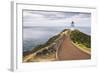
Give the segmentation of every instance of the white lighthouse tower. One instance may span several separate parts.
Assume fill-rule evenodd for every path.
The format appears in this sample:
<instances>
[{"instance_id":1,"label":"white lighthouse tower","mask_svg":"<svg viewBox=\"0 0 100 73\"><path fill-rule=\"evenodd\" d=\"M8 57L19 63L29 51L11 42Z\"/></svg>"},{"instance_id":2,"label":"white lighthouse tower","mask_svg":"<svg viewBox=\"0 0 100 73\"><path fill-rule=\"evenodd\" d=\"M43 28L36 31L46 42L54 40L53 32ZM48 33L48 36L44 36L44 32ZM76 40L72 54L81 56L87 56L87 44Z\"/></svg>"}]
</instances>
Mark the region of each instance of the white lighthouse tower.
<instances>
[{"instance_id":1,"label":"white lighthouse tower","mask_svg":"<svg viewBox=\"0 0 100 73\"><path fill-rule=\"evenodd\" d=\"M69 29L74 30L75 24L74 26L74 21L72 21L71 24L71 28Z\"/></svg>"}]
</instances>

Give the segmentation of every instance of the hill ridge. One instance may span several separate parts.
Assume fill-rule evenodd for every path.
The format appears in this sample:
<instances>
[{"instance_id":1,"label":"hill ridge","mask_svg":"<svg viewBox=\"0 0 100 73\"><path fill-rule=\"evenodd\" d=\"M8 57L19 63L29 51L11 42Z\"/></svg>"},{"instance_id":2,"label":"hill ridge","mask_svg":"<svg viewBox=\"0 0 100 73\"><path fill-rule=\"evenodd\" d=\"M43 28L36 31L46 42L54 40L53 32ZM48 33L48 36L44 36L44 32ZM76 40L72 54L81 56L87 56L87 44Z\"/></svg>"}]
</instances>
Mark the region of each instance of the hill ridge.
<instances>
[{"instance_id":1,"label":"hill ridge","mask_svg":"<svg viewBox=\"0 0 100 73\"><path fill-rule=\"evenodd\" d=\"M82 57L82 56L80 57L77 55L76 57L73 55L74 54L75 52L69 54L70 56L68 57L67 58L68 54L67 51L68 51L68 49L66 49L67 48L68 45L69 46L71 43L71 46L70 47L75 49L76 49L76 46L75 46L70 42L73 42L72 35L71 33L75 31L77 31L83 34L85 34L77 30L72 31L69 29L65 29L57 35L54 36L47 41L47 42L42 45L38 46L34 49L33 49L29 55L24 56L24 60L22 61L26 62L30 61L28 62L33 61L40 61L44 60L42 61L46 60L50 61L51 60L75 60L75 58L78 59L82 59ZM77 52L79 50L80 51L78 52L82 52L84 54L83 58L84 57L83 59L87 59L90 58L90 54L85 53L85 54L81 51L83 50L80 50L78 48L78 50L75 51ZM62 50L60 50L64 47L66 47L66 48L64 48L67 50L66 51L63 51L64 49ZM53 54L52 58L51 56L50 56L51 58L46 57L46 56L52 55ZM88 36L87 34L86 36ZM66 38L66 42L65 40ZM72 52L73 50L72 48ZM70 55L72 54L72 55L72 56ZM30 56L31 54L31 58ZM71 52L71 49L70 51ZM39 58L36 58L37 57ZM38 60L35 60L36 59Z\"/></svg>"}]
</instances>

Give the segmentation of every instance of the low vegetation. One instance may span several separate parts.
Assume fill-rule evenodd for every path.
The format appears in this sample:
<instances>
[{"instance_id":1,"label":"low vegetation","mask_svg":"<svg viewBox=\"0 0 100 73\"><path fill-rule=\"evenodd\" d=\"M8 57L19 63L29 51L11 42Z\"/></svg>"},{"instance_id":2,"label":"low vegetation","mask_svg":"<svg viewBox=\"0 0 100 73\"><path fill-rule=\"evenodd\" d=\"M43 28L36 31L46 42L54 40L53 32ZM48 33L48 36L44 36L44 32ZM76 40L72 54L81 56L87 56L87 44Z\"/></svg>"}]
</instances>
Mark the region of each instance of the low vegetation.
<instances>
[{"instance_id":1,"label":"low vegetation","mask_svg":"<svg viewBox=\"0 0 100 73\"><path fill-rule=\"evenodd\" d=\"M83 33L78 30L76 30L72 31L68 29L65 29L57 35L54 36L49 39L46 43L38 45L30 51L24 52L23 55L24 59L25 57L26 56L30 54L36 53L37 54L26 62L30 61L29 62L42 59L51 59L55 60L56 56L56 52L55 44L56 44L57 44L57 42L61 39L58 39L62 36L60 35L63 35L63 31L65 36L67 30L67 33L70 37L73 42L74 43L81 47L81 48L85 48L86 50L90 50L86 48L91 48L91 36L88 35ZM54 45L53 43L54 43L55 43Z\"/></svg>"},{"instance_id":2,"label":"low vegetation","mask_svg":"<svg viewBox=\"0 0 100 73\"><path fill-rule=\"evenodd\" d=\"M80 30L73 30L75 31L71 31L70 36L72 41L75 43L80 45L80 47L85 48L83 47L90 48L91 48L91 37L88 35L79 31Z\"/></svg>"},{"instance_id":3,"label":"low vegetation","mask_svg":"<svg viewBox=\"0 0 100 73\"><path fill-rule=\"evenodd\" d=\"M33 53L41 49L42 48L46 47L55 42L56 42L56 39L59 38L60 35L59 34L55 36L54 36L47 41L46 43L38 45L32 50L33 52Z\"/></svg>"}]
</instances>

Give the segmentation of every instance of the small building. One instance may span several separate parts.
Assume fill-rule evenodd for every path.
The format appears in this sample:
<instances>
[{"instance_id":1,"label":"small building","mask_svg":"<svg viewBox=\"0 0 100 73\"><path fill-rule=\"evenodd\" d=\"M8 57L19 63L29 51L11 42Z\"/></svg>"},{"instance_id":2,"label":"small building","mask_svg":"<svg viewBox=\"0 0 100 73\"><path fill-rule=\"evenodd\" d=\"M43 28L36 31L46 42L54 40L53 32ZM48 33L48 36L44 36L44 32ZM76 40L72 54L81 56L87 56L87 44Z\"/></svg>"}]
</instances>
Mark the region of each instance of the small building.
<instances>
[{"instance_id":1,"label":"small building","mask_svg":"<svg viewBox=\"0 0 100 73\"><path fill-rule=\"evenodd\" d=\"M72 20L70 29L73 30L75 29L74 20L73 22Z\"/></svg>"}]
</instances>

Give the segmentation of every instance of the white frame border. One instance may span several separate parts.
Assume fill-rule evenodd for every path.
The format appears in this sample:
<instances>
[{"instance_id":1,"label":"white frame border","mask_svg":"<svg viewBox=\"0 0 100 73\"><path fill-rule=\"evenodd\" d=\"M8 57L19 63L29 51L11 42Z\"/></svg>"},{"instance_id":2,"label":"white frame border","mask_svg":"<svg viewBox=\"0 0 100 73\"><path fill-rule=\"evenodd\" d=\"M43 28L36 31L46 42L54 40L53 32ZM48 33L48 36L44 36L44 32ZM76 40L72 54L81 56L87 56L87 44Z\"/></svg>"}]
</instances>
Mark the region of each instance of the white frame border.
<instances>
[{"instance_id":1,"label":"white frame border","mask_svg":"<svg viewBox=\"0 0 100 73\"><path fill-rule=\"evenodd\" d=\"M96 57L96 46L93 46L94 45L96 45L95 41L96 35L95 37L96 31L96 27L97 29L96 24L97 24L96 21L97 23L96 18L96 8L94 7L84 7L70 6L50 5L45 5L35 4L31 2L26 3L24 2L11 2L12 10L11 9L12 15L11 19L12 21L11 20L12 28L12 32L13 30L11 37L12 35L12 41L11 45L12 43L11 56L12 54L11 61L11 70L16 71L16 70L18 71L22 70L21 71L27 70L40 69L47 69L52 68L50 69L59 68L74 67L87 66L96 65L97 62L96 61L97 58ZM21 28L22 30L22 25L18 25L21 24L22 24L22 17L19 16L23 16L21 14L22 11L21 10L25 8L26 10L27 8L33 10L31 9L36 10L45 10L60 11L69 11L78 12L76 11L83 12L90 12L92 14L91 23L92 23L91 26L91 30L92 34L91 32L92 40L91 38L92 42L91 44L92 46L92 58L91 60L82 60L76 61L78 60L72 61L62 61L58 62L60 61L52 62L47 62L43 63L45 62L36 63L32 64L34 63L28 63L30 64L26 63L27 64L23 63L22 65L22 61L21 59L22 55L21 53L22 51L18 49L16 49L22 47L22 43L20 46L21 41L22 42L21 38L22 34L23 33L18 31L22 31ZM65 10L68 9L70 10ZM95 27L94 25L95 23ZM94 47L95 49L93 49ZM55 10L56 9L58 10Z\"/></svg>"}]
</instances>

